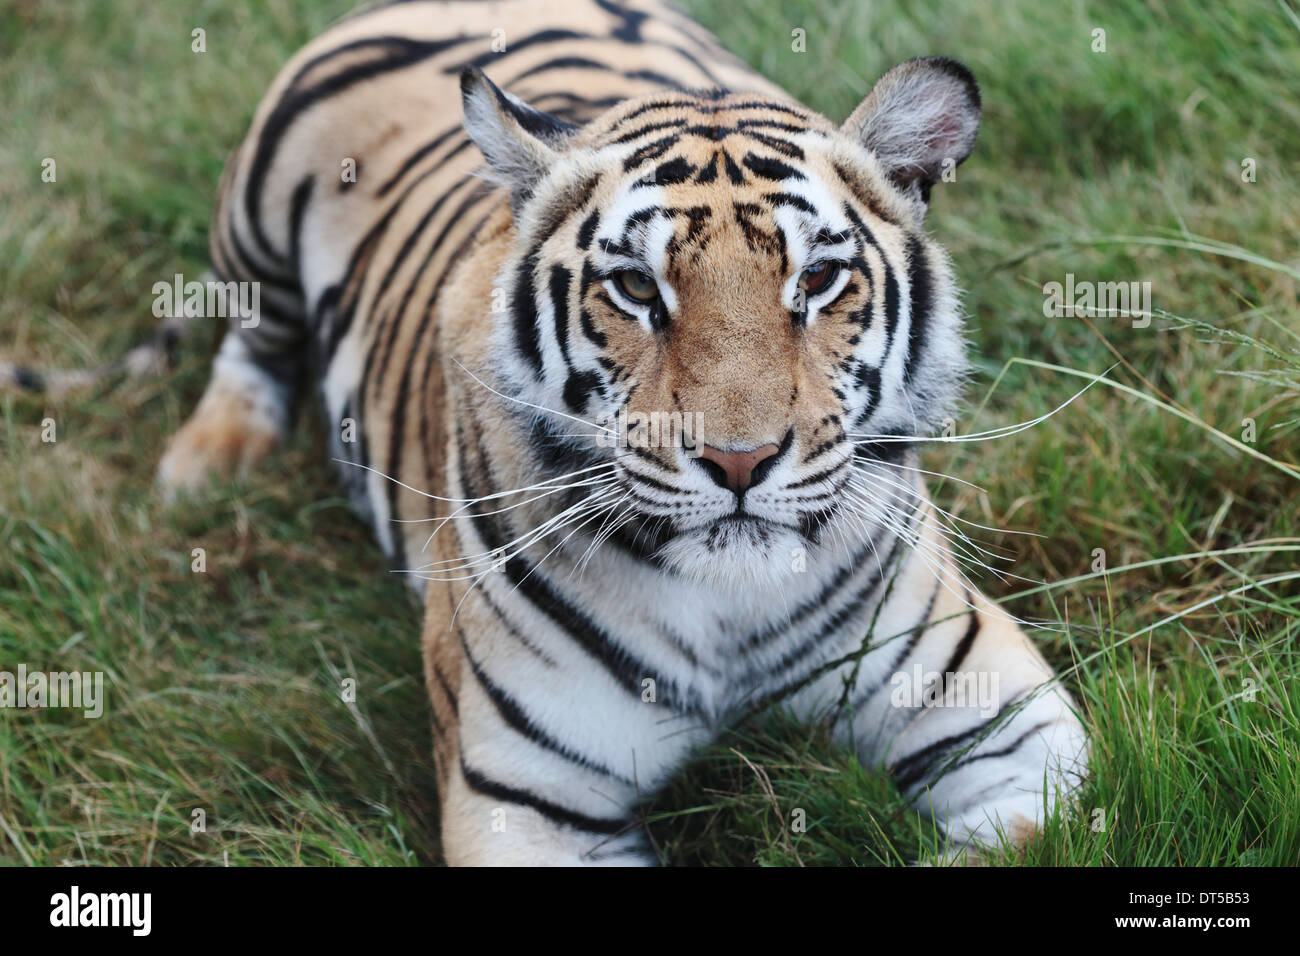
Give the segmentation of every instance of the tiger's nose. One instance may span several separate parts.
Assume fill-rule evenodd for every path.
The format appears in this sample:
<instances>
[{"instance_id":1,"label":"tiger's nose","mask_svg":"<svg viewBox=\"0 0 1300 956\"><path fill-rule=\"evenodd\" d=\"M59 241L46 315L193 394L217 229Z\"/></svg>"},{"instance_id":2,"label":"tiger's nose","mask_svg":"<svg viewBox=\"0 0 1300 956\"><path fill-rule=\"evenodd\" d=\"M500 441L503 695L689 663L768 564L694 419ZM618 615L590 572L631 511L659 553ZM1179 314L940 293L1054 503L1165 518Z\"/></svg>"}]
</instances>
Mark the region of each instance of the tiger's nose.
<instances>
[{"instance_id":1,"label":"tiger's nose","mask_svg":"<svg viewBox=\"0 0 1300 956\"><path fill-rule=\"evenodd\" d=\"M707 471L714 482L740 495L755 482L755 472L760 470L759 481L763 477L759 465L778 453L779 445L771 443L749 451L724 451L708 445L703 445L699 458L695 459Z\"/></svg>"}]
</instances>

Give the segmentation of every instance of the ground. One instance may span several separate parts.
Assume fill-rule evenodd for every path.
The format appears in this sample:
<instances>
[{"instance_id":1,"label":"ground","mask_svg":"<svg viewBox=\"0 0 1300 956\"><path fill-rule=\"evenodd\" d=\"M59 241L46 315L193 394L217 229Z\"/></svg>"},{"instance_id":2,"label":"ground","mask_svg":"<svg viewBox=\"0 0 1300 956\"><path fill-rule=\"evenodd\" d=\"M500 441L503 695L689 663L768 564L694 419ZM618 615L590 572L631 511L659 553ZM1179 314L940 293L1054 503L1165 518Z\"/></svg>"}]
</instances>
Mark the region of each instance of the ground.
<instances>
[{"instance_id":1,"label":"ground","mask_svg":"<svg viewBox=\"0 0 1300 956\"><path fill-rule=\"evenodd\" d=\"M687 5L735 51L811 105L841 119L892 63L930 52L965 61L981 82L986 119L974 157L936 190L929 224L951 252L966 292L977 368L956 435L1037 419L1108 368L1107 380L1037 426L995 440L934 446L924 465L980 487L944 482L937 498L1008 555L1009 578L976 577L1020 617L1053 624L1033 636L1076 694L1094 739L1093 773L1077 807L1063 809L1027 847L993 855L1005 863L1168 865L1300 863L1300 571L1300 455L1296 236L1300 234L1300 18L1287 2L1043 5L1032 0L890 4L694 0ZM341 498L310 414L270 466L204 503L163 509L151 484L164 441L198 400L213 343L202 335L186 344L177 371L159 379L115 381L66 399L0 394L0 668L104 670L111 688L102 719L67 711L0 711L0 863L439 863L427 705L420 677L417 605ZM121 355L152 332L152 283L203 270L207 218L223 161L282 60L351 5L346 0L167 3L121 0L59 5L13 0L0 9L0 360L74 367ZM809 731L762 713L716 746L647 810L647 826L668 864L905 864L927 854L933 835L883 776ZM1045 317L1043 284L1074 280L1149 282L1156 313L1146 328L1126 318ZM342 678L356 678L355 705L340 700Z\"/></svg>"}]
</instances>

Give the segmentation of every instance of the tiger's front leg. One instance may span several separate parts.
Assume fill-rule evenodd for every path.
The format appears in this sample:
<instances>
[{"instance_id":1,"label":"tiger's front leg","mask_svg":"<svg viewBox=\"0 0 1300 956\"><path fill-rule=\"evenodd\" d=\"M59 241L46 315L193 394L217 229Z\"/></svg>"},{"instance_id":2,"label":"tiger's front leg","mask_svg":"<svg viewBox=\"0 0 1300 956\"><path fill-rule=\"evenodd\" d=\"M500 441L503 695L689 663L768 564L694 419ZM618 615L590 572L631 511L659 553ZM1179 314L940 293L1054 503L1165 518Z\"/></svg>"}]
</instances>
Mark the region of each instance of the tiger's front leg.
<instances>
[{"instance_id":1,"label":"tiger's front leg","mask_svg":"<svg viewBox=\"0 0 1300 956\"><path fill-rule=\"evenodd\" d=\"M637 816L637 803L659 788L705 732L675 721L672 714L614 681L579 650L547 643L547 623L532 621L528 634L516 629L518 606L512 606L510 582L502 574L481 581L456 611L442 587L431 585L426 615L424 643L426 680L431 694L444 856L450 865L654 865L658 862Z\"/></svg>"},{"instance_id":2,"label":"tiger's front leg","mask_svg":"<svg viewBox=\"0 0 1300 956\"><path fill-rule=\"evenodd\" d=\"M1068 694L1056 684L1049 666L1019 627L956 574L951 557L926 562L914 551L904 562L872 634L873 649L863 658L849 692L845 693L844 669L822 683L820 700L838 699L845 708L836 728L852 742L865 767L885 765L918 811L931 813L947 834L949 855L957 860L968 850L997 844L1000 833L1013 843L1021 843L1040 829L1047 808L1077 787L1085 770L1087 739Z\"/></svg>"}]
</instances>

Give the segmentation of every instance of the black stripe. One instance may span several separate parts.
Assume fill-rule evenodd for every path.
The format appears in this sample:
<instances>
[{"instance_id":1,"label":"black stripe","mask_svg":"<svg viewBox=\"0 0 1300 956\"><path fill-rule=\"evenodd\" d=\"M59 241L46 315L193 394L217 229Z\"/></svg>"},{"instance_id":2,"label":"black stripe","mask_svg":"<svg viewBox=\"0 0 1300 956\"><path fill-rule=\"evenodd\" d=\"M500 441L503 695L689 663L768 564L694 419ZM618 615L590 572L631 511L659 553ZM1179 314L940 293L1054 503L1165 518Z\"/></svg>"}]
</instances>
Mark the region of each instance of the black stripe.
<instances>
[{"instance_id":1,"label":"black stripe","mask_svg":"<svg viewBox=\"0 0 1300 956\"><path fill-rule=\"evenodd\" d=\"M596 0L597 5L607 13L621 21L620 25L610 33L612 37L624 43L631 44L639 44L644 42L641 32L642 26L649 16L646 12L627 8L610 0Z\"/></svg>"},{"instance_id":2,"label":"black stripe","mask_svg":"<svg viewBox=\"0 0 1300 956\"><path fill-rule=\"evenodd\" d=\"M462 755L460 763L462 775L467 785L475 792L495 799L531 808L554 823L590 832L609 835L619 833L633 825L630 820L623 818L612 819L591 817L566 808L545 799L530 791L513 788L493 780L470 768Z\"/></svg>"},{"instance_id":3,"label":"black stripe","mask_svg":"<svg viewBox=\"0 0 1300 956\"><path fill-rule=\"evenodd\" d=\"M897 327L899 312L899 289L896 277L890 264L882 251L881 256L885 277L885 299L884 304L887 336L885 355L891 351Z\"/></svg>"},{"instance_id":4,"label":"black stripe","mask_svg":"<svg viewBox=\"0 0 1300 956\"><path fill-rule=\"evenodd\" d=\"M572 56L563 56L532 67L512 80L506 85L511 85L537 74L554 70L568 69L579 70L594 70L606 72L618 72L621 76L632 79L639 79L660 86L671 88L679 87L680 83L668 75L651 70L624 71L597 61L582 57Z\"/></svg>"},{"instance_id":5,"label":"black stripe","mask_svg":"<svg viewBox=\"0 0 1300 956\"><path fill-rule=\"evenodd\" d=\"M648 123L626 132L616 138L609 140L601 145L619 145L665 129L679 129L688 125L688 120L681 118ZM628 119L624 118L615 129L621 129L627 123ZM641 113L640 109L636 113Z\"/></svg>"},{"instance_id":6,"label":"black stripe","mask_svg":"<svg viewBox=\"0 0 1300 956\"><path fill-rule=\"evenodd\" d=\"M322 378L330 364L339 340L336 334L339 316L338 308L343 290L337 283L324 289L317 301L311 317L313 355L315 363L315 375Z\"/></svg>"},{"instance_id":7,"label":"black stripe","mask_svg":"<svg viewBox=\"0 0 1300 956\"><path fill-rule=\"evenodd\" d=\"M736 122L737 129L746 130L761 128L767 128L795 134L810 132L815 132L805 125L799 125L781 122L765 118L741 119ZM786 147L794 144L784 143Z\"/></svg>"},{"instance_id":8,"label":"black stripe","mask_svg":"<svg viewBox=\"0 0 1300 956\"><path fill-rule=\"evenodd\" d=\"M716 179L718 171L718 153L716 150L711 156L708 164L699 173L696 177L695 182L699 184L705 184L713 182Z\"/></svg>"},{"instance_id":9,"label":"black stripe","mask_svg":"<svg viewBox=\"0 0 1300 956\"><path fill-rule=\"evenodd\" d=\"M669 217L670 211L656 205L644 207L630 214L624 222L622 239L624 243L630 242L630 236L633 229L650 223L660 216Z\"/></svg>"},{"instance_id":10,"label":"black stripe","mask_svg":"<svg viewBox=\"0 0 1300 956\"><path fill-rule=\"evenodd\" d=\"M998 715L985 719L962 732L940 739L901 759L892 765L891 769L898 787L905 791L914 784L925 777L938 762L952 751L979 735Z\"/></svg>"},{"instance_id":11,"label":"black stripe","mask_svg":"<svg viewBox=\"0 0 1300 956\"><path fill-rule=\"evenodd\" d=\"M584 252L590 247L600 220L600 212L598 208L592 211L581 225L577 237L577 249Z\"/></svg>"},{"instance_id":12,"label":"black stripe","mask_svg":"<svg viewBox=\"0 0 1300 956\"><path fill-rule=\"evenodd\" d=\"M549 278L548 287L553 313L555 335L562 358L568 368L572 369L569 353L568 338L569 309L568 302L572 273L564 267L558 264L552 266Z\"/></svg>"},{"instance_id":13,"label":"black stripe","mask_svg":"<svg viewBox=\"0 0 1300 956\"><path fill-rule=\"evenodd\" d=\"M1055 720L1046 720L1035 725L1026 731L1009 745L997 751L991 751L970 755L963 758L954 765L953 770L964 767L980 760L1008 756L1020 748L1028 739L1056 722Z\"/></svg>"},{"instance_id":14,"label":"black stripe","mask_svg":"<svg viewBox=\"0 0 1300 956\"><path fill-rule=\"evenodd\" d=\"M286 86L286 90L297 88L306 76L322 64L351 52L366 48L374 48L380 52L387 52L408 42L409 38L398 35L384 35L356 40L330 49L314 57L296 71L293 77Z\"/></svg>"},{"instance_id":15,"label":"black stripe","mask_svg":"<svg viewBox=\"0 0 1300 956\"><path fill-rule=\"evenodd\" d=\"M597 373L589 369L572 371L567 377L563 392L563 397L567 406L578 415L585 415L592 393L602 388L602 380Z\"/></svg>"},{"instance_id":16,"label":"black stripe","mask_svg":"<svg viewBox=\"0 0 1300 956\"><path fill-rule=\"evenodd\" d=\"M742 161L744 166L762 178L774 181L783 181L791 179L800 180L805 178L804 174L787 164L773 158L759 156L753 153L747 153Z\"/></svg>"},{"instance_id":17,"label":"black stripe","mask_svg":"<svg viewBox=\"0 0 1300 956\"><path fill-rule=\"evenodd\" d=\"M823 471L819 472L787 486L787 491L810 486L826 480L830 478L843 468L843 461ZM806 465L808 461L824 453L823 449L818 451L801 463ZM835 447L835 442L827 442L823 447L826 452Z\"/></svg>"},{"instance_id":18,"label":"black stripe","mask_svg":"<svg viewBox=\"0 0 1300 956\"><path fill-rule=\"evenodd\" d=\"M920 239L910 235L907 246L908 268L911 304L908 337L908 346L904 377L905 383L910 382L921 359L926 344L933 300L932 278L925 249Z\"/></svg>"},{"instance_id":19,"label":"black stripe","mask_svg":"<svg viewBox=\"0 0 1300 956\"><path fill-rule=\"evenodd\" d=\"M944 676L944 680L947 681L947 675L956 673L968 654L977 636L981 626L981 620L977 611L973 607L969 612L969 620L967 628L954 650L946 666L941 672ZM965 593L968 604L970 595L968 589Z\"/></svg>"},{"instance_id":20,"label":"black stripe","mask_svg":"<svg viewBox=\"0 0 1300 956\"><path fill-rule=\"evenodd\" d=\"M863 364L858 373L855 383L860 390L864 390L868 397L861 412L857 418L857 422L864 422L868 420L879 405L883 395L881 369Z\"/></svg>"},{"instance_id":21,"label":"black stripe","mask_svg":"<svg viewBox=\"0 0 1300 956\"><path fill-rule=\"evenodd\" d=\"M320 308L328 301L337 301L339 306L331 320L322 352L321 369L327 371L341 341L348 333L355 316L364 276L358 272L361 263L367 259L380 240L391 219L395 209L384 215L371 231L355 248L342 284L331 286L322 296Z\"/></svg>"},{"instance_id":22,"label":"black stripe","mask_svg":"<svg viewBox=\"0 0 1300 956\"><path fill-rule=\"evenodd\" d=\"M774 101L752 100L747 100L737 103L723 104L709 108L719 111L763 110L783 113L810 121L814 117L809 113Z\"/></svg>"},{"instance_id":23,"label":"black stripe","mask_svg":"<svg viewBox=\"0 0 1300 956\"><path fill-rule=\"evenodd\" d=\"M681 157L677 157L661 164L648 176L639 181L636 185L641 186L665 186L679 184L686 181L695 171L695 167L688 161Z\"/></svg>"},{"instance_id":24,"label":"black stripe","mask_svg":"<svg viewBox=\"0 0 1300 956\"><path fill-rule=\"evenodd\" d=\"M786 206L795 208L810 215L818 215L817 209L803 197L793 194L781 192L774 192L761 198L771 206Z\"/></svg>"},{"instance_id":25,"label":"black stripe","mask_svg":"<svg viewBox=\"0 0 1300 956\"><path fill-rule=\"evenodd\" d=\"M530 233L535 239L535 247L539 249L573 218L585 210L598 190L602 175L598 173L566 188L563 194L549 201L541 219Z\"/></svg>"},{"instance_id":26,"label":"black stripe","mask_svg":"<svg viewBox=\"0 0 1300 956\"><path fill-rule=\"evenodd\" d=\"M802 160L806 157L801 148L794 144L780 138L748 129L738 127L737 132L766 146L780 153L788 158L796 160Z\"/></svg>"},{"instance_id":27,"label":"black stripe","mask_svg":"<svg viewBox=\"0 0 1300 956\"><path fill-rule=\"evenodd\" d=\"M627 473L635 478L637 482L659 491L676 496L680 496L684 493L677 488L659 481L655 478L625 464L624 469ZM661 505L665 502L652 502Z\"/></svg>"},{"instance_id":28,"label":"black stripe","mask_svg":"<svg viewBox=\"0 0 1300 956\"><path fill-rule=\"evenodd\" d=\"M606 766L566 746L538 727L513 697L489 677L474 658L462 629L457 623L455 629L473 674L505 723L519 734L531 742L589 771L616 779L630 786L635 786L635 781L616 773Z\"/></svg>"},{"instance_id":29,"label":"black stripe","mask_svg":"<svg viewBox=\"0 0 1300 956\"><path fill-rule=\"evenodd\" d=\"M532 368L536 378L541 380L543 371L543 360L540 349L537 311L534 287L534 275L538 262L539 250L537 246L522 260L516 270L511 306L515 342L519 352Z\"/></svg>"},{"instance_id":30,"label":"black stripe","mask_svg":"<svg viewBox=\"0 0 1300 956\"><path fill-rule=\"evenodd\" d=\"M706 108L710 112L754 110L767 110L784 113L806 120L811 120L811 114L780 103L757 100L745 100L740 102L727 104L710 102ZM691 107L696 105L697 96L687 94L679 98L658 100L644 104L620 118L620 123L625 123L646 113L658 110Z\"/></svg>"},{"instance_id":31,"label":"black stripe","mask_svg":"<svg viewBox=\"0 0 1300 956\"><path fill-rule=\"evenodd\" d=\"M376 192L376 197L384 197L420 161L443 145L456 134L464 135L462 126L458 123L423 145L408 157L397 170ZM458 152L469 147L471 141L466 137L440 161L444 163Z\"/></svg>"},{"instance_id":32,"label":"black stripe","mask_svg":"<svg viewBox=\"0 0 1300 956\"><path fill-rule=\"evenodd\" d=\"M911 655L914 651L924 633L928 630L932 613L936 604L938 595L942 585L942 579L936 575L936 582L922 614L913 627L908 638L903 647L899 652L890 670L892 672L897 672Z\"/></svg>"},{"instance_id":33,"label":"black stripe","mask_svg":"<svg viewBox=\"0 0 1300 956\"><path fill-rule=\"evenodd\" d=\"M278 101L262 126L254 155L249 166L244 202L245 210L256 246L274 262L283 262L284 256L274 250L262 226L260 215L260 201L270 167L278 153L281 140L301 113L360 82L411 66L462 44L484 39L483 37L460 36L432 41L417 41L399 37L391 37L387 45L397 53L390 57L349 67L304 90L293 90Z\"/></svg>"},{"instance_id":34,"label":"black stripe","mask_svg":"<svg viewBox=\"0 0 1300 956\"><path fill-rule=\"evenodd\" d=\"M726 149L720 150L724 160L724 168L727 173L729 181L734 185L744 185L747 181L742 171L732 158L730 154Z\"/></svg>"},{"instance_id":35,"label":"black stripe","mask_svg":"<svg viewBox=\"0 0 1300 956\"><path fill-rule=\"evenodd\" d=\"M507 634L518 642L541 661L546 666L553 669L557 666L555 661L538 646L523 634L506 615L504 611L491 597L489 587L479 587L473 591L476 598L480 599L492 614L496 617Z\"/></svg>"},{"instance_id":36,"label":"black stripe","mask_svg":"<svg viewBox=\"0 0 1300 956\"><path fill-rule=\"evenodd\" d=\"M535 65L516 75L506 85L511 86L539 73L557 69L593 69L611 71L615 69L607 64L586 57L567 55L553 58Z\"/></svg>"},{"instance_id":37,"label":"black stripe","mask_svg":"<svg viewBox=\"0 0 1300 956\"><path fill-rule=\"evenodd\" d=\"M282 274L276 274L268 271L255 261L248 249L242 242L227 210L227 228L224 234L229 241L237 259L242 263L244 267L236 269L239 275L254 277L263 284L295 294L300 290L296 278L289 278Z\"/></svg>"},{"instance_id":38,"label":"black stripe","mask_svg":"<svg viewBox=\"0 0 1300 956\"><path fill-rule=\"evenodd\" d=\"M583 306L579 311L580 326L585 337L599 348L604 348L607 343L607 337L594 326L589 311ZM586 266L584 263L584 271Z\"/></svg>"},{"instance_id":39,"label":"black stripe","mask_svg":"<svg viewBox=\"0 0 1300 956\"><path fill-rule=\"evenodd\" d=\"M625 159L623 163L623 172L629 172L649 161L660 157L680 141L677 133L661 138L640 147Z\"/></svg>"},{"instance_id":40,"label":"black stripe","mask_svg":"<svg viewBox=\"0 0 1300 956\"><path fill-rule=\"evenodd\" d=\"M898 284L888 258L872 232L850 204L845 203L843 209L856 231L865 243L875 248L880 258L885 278L884 308L886 325L886 342L884 352L886 357L890 354L895 335L899 312L899 295ZM864 268L864 274L870 279L870 271Z\"/></svg>"},{"instance_id":41,"label":"black stripe","mask_svg":"<svg viewBox=\"0 0 1300 956\"><path fill-rule=\"evenodd\" d=\"M453 692L439 665L436 662L433 667L433 674L435 679L447 700L450 708L454 715L459 715L458 704L456 696Z\"/></svg>"},{"instance_id":42,"label":"black stripe","mask_svg":"<svg viewBox=\"0 0 1300 956\"><path fill-rule=\"evenodd\" d=\"M291 200L290 221L290 265L296 277L301 275L300 267L302 228L302 223L308 202L314 187L315 177L310 175L303 178L293 192Z\"/></svg>"},{"instance_id":43,"label":"black stripe","mask_svg":"<svg viewBox=\"0 0 1300 956\"><path fill-rule=\"evenodd\" d=\"M498 52L490 49L467 60L461 61L444 68L443 73L457 76L470 67L483 67L488 64L500 62L520 51L535 45L560 40L570 40L591 39L591 35L563 29L546 29L511 42L506 52ZM482 36L474 39L487 39Z\"/></svg>"}]
</instances>

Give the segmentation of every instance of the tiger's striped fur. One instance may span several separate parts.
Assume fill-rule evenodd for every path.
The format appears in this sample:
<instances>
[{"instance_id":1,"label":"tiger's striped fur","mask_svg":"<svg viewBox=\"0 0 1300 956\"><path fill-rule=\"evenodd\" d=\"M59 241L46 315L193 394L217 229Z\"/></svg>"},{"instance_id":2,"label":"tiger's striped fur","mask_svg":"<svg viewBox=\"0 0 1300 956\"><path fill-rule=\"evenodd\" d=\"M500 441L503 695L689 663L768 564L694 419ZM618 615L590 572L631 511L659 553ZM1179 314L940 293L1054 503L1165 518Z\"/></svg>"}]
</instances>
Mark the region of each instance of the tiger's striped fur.
<instances>
[{"instance_id":1,"label":"tiger's striped fur","mask_svg":"<svg viewBox=\"0 0 1300 956\"><path fill-rule=\"evenodd\" d=\"M212 266L222 279L262 283L257 327L231 326L203 401L164 454L159 479L172 494L259 459L285 434L303 372L317 381L343 478L383 545L425 598L424 644L446 856L451 863L651 863L634 809L733 716L774 697L802 718L830 720L866 763L891 766L901 787L946 826L955 847L1034 826L1057 786L1068 788L1081 770L1086 741L1068 698L1018 627L965 582L922 485L913 438L936 431L955 403L965 367L958 294L946 254L922 229L931 182L970 151L979 117L978 94L964 67L935 57L893 69L841 127L808 110L725 53L701 27L653 0L394 4L347 18L294 57L274 82L223 177L211 238ZM601 443L620 411L699 415L704 445ZM958 701L958 674L995 675L997 717ZM899 701L894 684L916 666L943 675L927 702ZM625 275L655 290L646 302L627 293Z\"/></svg>"}]
</instances>

